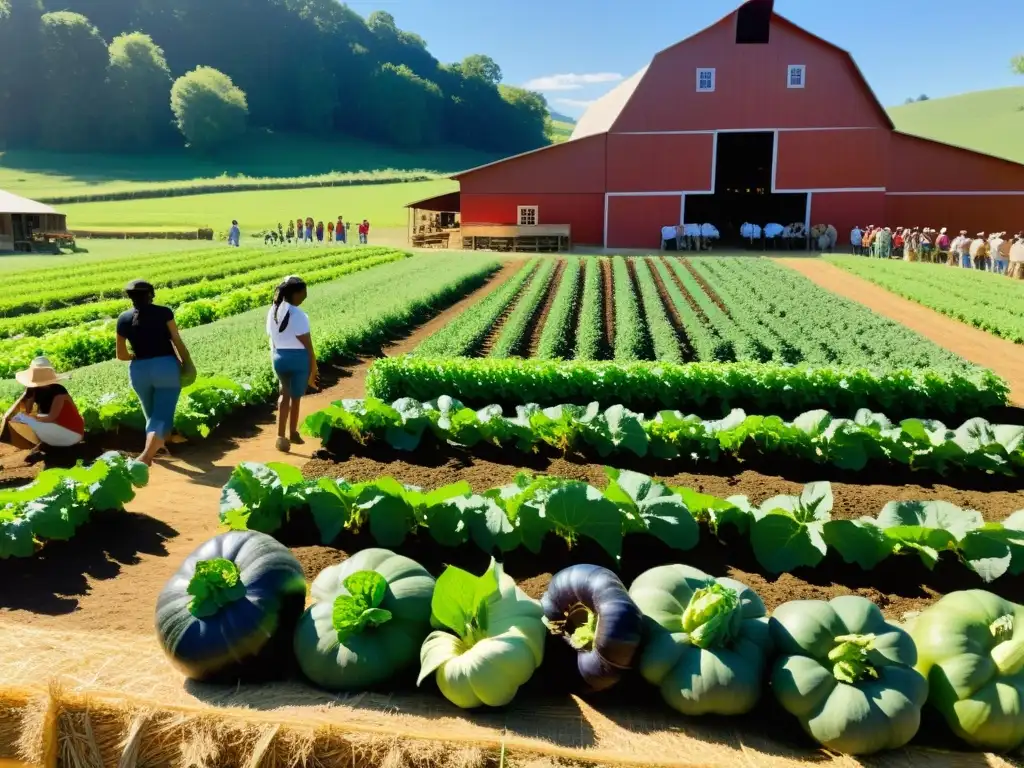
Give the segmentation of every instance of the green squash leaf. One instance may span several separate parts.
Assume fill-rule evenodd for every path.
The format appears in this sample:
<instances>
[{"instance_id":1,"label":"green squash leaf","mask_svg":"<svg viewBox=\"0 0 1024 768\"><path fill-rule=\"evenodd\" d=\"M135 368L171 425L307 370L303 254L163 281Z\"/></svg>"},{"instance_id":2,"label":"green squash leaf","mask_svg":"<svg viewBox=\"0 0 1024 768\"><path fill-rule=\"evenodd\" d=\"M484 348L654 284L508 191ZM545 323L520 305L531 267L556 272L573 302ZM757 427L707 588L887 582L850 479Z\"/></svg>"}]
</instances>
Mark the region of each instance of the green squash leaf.
<instances>
[{"instance_id":1,"label":"green squash leaf","mask_svg":"<svg viewBox=\"0 0 1024 768\"><path fill-rule=\"evenodd\" d=\"M618 507L593 487L579 481L568 481L552 492L544 505L544 516L553 527L555 532L564 538L570 546L575 543L579 535L587 536L597 542L610 555L618 561L621 554L622 542L622 517Z\"/></svg>"},{"instance_id":2,"label":"green squash leaf","mask_svg":"<svg viewBox=\"0 0 1024 768\"><path fill-rule=\"evenodd\" d=\"M478 577L454 566L448 566L437 580L431 602L431 621L436 626L449 628L464 640L471 643L482 637L487 628L487 604L499 591L498 566L492 558L491 566L482 576Z\"/></svg>"},{"instance_id":3,"label":"green squash leaf","mask_svg":"<svg viewBox=\"0 0 1024 768\"><path fill-rule=\"evenodd\" d=\"M802 523L790 515L779 511L772 511L754 522L751 529L751 543L758 562L768 571L772 573L790 572L800 567L818 565L828 550L822 534L823 522Z\"/></svg>"},{"instance_id":4,"label":"green squash leaf","mask_svg":"<svg viewBox=\"0 0 1024 768\"><path fill-rule=\"evenodd\" d=\"M30 557L34 552L34 542L32 529L30 523L22 517L7 517L0 509L0 559L6 559L10 557Z\"/></svg>"},{"instance_id":5,"label":"green squash leaf","mask_svg":"<svg viewBox=\"0 0 1024 768\"><path fill-rule=\"evenodd\" d=\"M987 525L981 529L968 533L958 544L958 553L962 561L985 582L991 582L1007 573L1010 569L1013 558L1011 546L1004 537L1002 526Z\"/></svg>"},{"instance_id":6,"label":"green squash leaf","mask_svg":"<svg viewBox=\"0 0 1024 768\"><path fill-rule=\"evenodd\" d=\"M877 524L874 520L868 518L856 520L834 520L826 522L823 527L823 536L827 545L837 551L846 563L856 564L865 570L871 570L893 553L894 543Z\"/></svg>"}]
</instances>

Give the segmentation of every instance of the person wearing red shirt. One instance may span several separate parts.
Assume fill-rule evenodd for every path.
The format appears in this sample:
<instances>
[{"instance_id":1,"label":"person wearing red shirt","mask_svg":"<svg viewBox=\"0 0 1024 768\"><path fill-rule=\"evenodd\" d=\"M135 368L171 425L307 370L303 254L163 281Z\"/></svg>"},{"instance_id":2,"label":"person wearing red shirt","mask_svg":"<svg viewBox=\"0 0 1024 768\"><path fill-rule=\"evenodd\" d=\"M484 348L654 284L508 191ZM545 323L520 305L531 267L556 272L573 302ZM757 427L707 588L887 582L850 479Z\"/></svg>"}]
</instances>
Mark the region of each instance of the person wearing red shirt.
<instances>
[{"instance_id":1,"label":"person wearing red shirt","mask_svg":"<svg viewBox=\"0 0 1024 768\"><path fill-rule=\"evenodd\" d=\"M30 464L42 459L47 448L68 448L82 442L85 430L84 421L70 395L61 383L66 377L59 376L48 359L43 356L33 360L29 368L16 374L15 379L27 389L7 412L0 423L0 441L10 444L17 448L33 448L26 460Z\"/></svg>"},{"instance_id":2,"label":"person wearing red shirt","mask_svg":"<svg viewBox=\"0 0 1024 768\"><path fill-rule=\"evenodd\" d=\"M368 220L364 219L358 228L359 242L361 244L367 244L370 227Z\"/></svg>"}]
</instances>

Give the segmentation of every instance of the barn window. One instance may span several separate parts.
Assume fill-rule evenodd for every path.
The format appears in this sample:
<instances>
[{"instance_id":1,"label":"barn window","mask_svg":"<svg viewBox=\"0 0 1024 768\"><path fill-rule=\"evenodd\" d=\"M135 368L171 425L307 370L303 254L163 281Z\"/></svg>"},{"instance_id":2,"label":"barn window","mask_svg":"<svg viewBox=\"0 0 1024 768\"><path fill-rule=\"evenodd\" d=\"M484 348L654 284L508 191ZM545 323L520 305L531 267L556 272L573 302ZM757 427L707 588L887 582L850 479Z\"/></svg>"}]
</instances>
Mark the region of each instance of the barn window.
<instances>
[{"instance_id":1,"label":"barn window","mask_svg":"<svg viewBox=\"0 0 1024 768\"><path fill-rule=\"evenodd\" d=\"M520 226L535 226L538 222L538 206L518 206L518 222Z\"/></svg>"},{"instance_id":2,"label":"barn window","mask_svg":"<svg viewBox=\"0 0 1024 768\"><path fill-rule=\"evenodd\" d=\"M787 82L788 88L805 88L805 65L790 65L788 68Z\"/></svg>"},{"instance_id":3,"label":"barn window","mask_svg":"<svg viewBox=\"0 0 1024 768\"><path fill-rule=\"evenodd\" d=\"M696 88L698 92L711 92L715 91L715 76L716 70L713 68L697 68L697 81Z\"/></svg>"}]
</instances>

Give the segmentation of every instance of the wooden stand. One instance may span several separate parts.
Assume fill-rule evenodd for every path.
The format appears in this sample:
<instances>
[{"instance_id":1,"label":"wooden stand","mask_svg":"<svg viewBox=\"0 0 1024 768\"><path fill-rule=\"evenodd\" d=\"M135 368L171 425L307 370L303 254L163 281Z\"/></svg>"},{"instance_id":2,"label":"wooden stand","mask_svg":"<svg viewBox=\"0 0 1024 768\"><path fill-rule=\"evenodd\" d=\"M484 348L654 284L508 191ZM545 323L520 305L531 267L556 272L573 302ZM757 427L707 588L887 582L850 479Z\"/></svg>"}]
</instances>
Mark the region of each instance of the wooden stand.
<instances>
[{"instance_id":1,"label":"wooden stand","mask_svg":"<svg viewBox=\"0 0 1024 768\"><path fill-rule=\"evenodd\" d=\"M572 249L571 230L570 225L544 225L524 226L502 225L473 225L462 226L462 249L467 250L487 250L505 252L566 252Z\"/></svg>"}]
</instances>

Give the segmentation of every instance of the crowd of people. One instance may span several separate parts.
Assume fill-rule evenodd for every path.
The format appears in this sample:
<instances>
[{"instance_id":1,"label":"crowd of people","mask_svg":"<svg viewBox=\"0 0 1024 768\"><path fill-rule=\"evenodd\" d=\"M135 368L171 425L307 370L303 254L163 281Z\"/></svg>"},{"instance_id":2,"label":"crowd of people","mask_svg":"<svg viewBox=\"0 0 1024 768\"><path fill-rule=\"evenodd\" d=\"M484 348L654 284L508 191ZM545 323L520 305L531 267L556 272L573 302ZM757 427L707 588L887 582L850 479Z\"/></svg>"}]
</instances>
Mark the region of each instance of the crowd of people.
<instances>
[{"instance_id":1,"label":"crowd of people","mask_svg":"<svg viewBox=\"0 0 1024 768\"><path fill-rule=\"evenodd\" d=\"M343 216L338 216L336 221L329 221L325 224L322 220L314 222L313 217L297 218L294 222L289 220L287 228L279 222L276 229L271 229L262 233L265 245L296 245L315 242L321 244L341 243L346 244L354 226L358 244L367 244L370 230L370 224L367 218L355 225L345 220ZM237 220L233 220L227 236L228 246L240 247L241 232Z\"/></svg>"},{"instance_id":2,"label":"crowd of people","mask_svg":"<svg viewBox=\"0 0 1024 768\"><path fill-rule=\"evenodd\" d=\"M1024 230L1010 237L1007 232L979 233L972 237L962 229L956 237L951 238L946 227L939 229L924 227L907 228L903 227L890 228L871 225L863 229L856 225L849 236L853 254L875 257L946 264L950 266L988 271L1024 280Z\"/></svg>"},{"instance_id":3,"label":"crowd of people","mask_svg":"<svg viewBox=\"0 0 1024 768\"><path fill-rule=\"evenodd\" d=\"M118 317L115 336L117 360L128 362L128 382L139 400L145 421L146 443L138 460L150 466L171 436L178 402L183 388L194 384L199 374L181 337L171 308L156 304L154 286L143 280L134 280L125 287L125 294L133 306ZM317 387L319 377L308 315L299 307L307 297L307 286L299 276L288 276L276 288L266 321L272 367L279 381L277 450L288 453L292 444L303 443L299 434L300 404L308 389ZM39 357L14 377L26 389L0 421L0 441L28 451L27 464L43 460L48 453L70 448L84 440L85 422L63 382L69 377L59 374L47 358Z\"/></svg>"}]
</instances>

